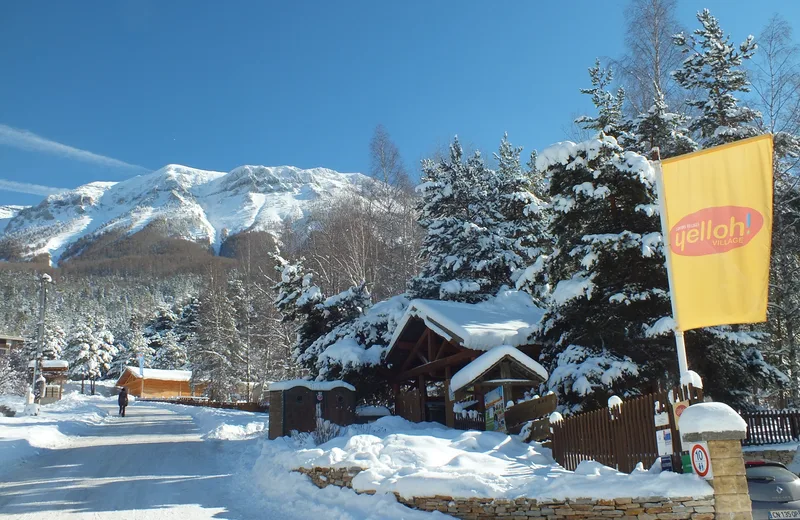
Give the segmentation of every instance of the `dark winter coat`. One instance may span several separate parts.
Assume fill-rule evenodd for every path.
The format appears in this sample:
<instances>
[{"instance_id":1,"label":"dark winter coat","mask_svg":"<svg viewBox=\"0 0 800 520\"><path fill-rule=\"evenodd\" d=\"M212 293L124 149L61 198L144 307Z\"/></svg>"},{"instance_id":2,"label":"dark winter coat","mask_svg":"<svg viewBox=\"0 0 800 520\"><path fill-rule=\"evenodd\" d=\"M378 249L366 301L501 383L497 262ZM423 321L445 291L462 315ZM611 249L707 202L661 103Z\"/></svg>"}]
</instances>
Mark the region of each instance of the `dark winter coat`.
<instances>
[{"instance_id":1,"label":"dark winter coat","mask_svg":"<svg viewBox=\"0 0 800 520\"><path fill-rule=\"evenodd\" d=\"M128 404L128 394L127 389L123 388L118 397L118 402L119 406L127 406Z\"/></svg>"}]
</instances>

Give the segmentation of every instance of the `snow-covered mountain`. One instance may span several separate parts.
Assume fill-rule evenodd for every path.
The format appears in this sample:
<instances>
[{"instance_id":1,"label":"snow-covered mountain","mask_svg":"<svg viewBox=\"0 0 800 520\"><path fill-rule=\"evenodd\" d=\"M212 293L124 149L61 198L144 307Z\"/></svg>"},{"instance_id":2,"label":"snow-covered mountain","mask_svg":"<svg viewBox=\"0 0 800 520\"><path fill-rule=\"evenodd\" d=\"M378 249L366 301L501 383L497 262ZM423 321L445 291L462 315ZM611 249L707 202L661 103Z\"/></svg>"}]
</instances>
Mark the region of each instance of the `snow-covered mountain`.
<instances>
[{"instance_id":1,"label":"snow-covered mountain","mask_svg":"<svg viewBox=\"0 0 800 520\"><path fill-rule=\"evenodd\" d=\"M4 229L10 220L14 217L21 211L28 206L8 205L0 206L0 230Z\"/></svg>"},{"instance_id":2,"label":"snow-covered mountain","mask_svg":"<svg viewBox=\"0 0 800 520\"><path fill-rule=\"evenodd\" d=\"M160 233L173 238L180 238L212 246L218 251L225 238L244 231L267 231L275 229L287 218L296 221L303 219L315 201L342 194L370 180L366 176L356 173L346 174L323 168L305 170L289 166L274 167L242 166L228 173L200 170L179 165L169 165L156 171L120 182L93 182L65 192L49 196L38 205L25 208L3 206L0 212L0 234L0 255L14 259L29 259L49 252L53 261L80 254L80 250L101 236L111 233L130 235L157 224Z\"/></svg>"}]
</instances>

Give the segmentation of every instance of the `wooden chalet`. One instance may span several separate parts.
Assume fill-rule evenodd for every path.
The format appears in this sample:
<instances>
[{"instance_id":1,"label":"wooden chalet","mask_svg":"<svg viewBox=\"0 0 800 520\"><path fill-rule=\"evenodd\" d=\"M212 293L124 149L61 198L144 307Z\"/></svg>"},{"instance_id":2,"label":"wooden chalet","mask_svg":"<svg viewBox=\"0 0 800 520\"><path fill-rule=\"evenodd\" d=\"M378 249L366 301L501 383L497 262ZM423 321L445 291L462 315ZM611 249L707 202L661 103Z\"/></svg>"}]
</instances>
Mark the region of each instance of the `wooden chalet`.
<instances>
[{"instance_id":1,"label":"wooden chalet","mask_svg":"<svg viewBox=\"0 0 800 520\"><path fill-rule=\"evenodd\" d=\"M116 383L116 387L126 387L130 395L145 398L170 397L188 397L203 393L205 385L191 385L192 372L183 370L166 370L145 368L142 375L140 368L127 366Z\"/></svg>"},{"instance_id":2,"label":"wooden chalet","mask_svg":"<svg viewBox=\"0 0 800 520\"><path fill-rule=\"evenodd\" d=\"M387 360L395 401L395 413L413 422L434 421L456 428L455 402L457 398L467 400L466 391L471 392L469 398L480 414L484 415L484 394L492 388L503 387L508 392L507 399L511 400L545 381L548 373L532 359L538 358L539 348L527 340L543 314L536 306L506 308L498 304L483 303L477 304L427 300L413 300L400 322L390 342ZM457 396L452 388L451 379L473 361L502 345L525 354L523 363L509 351L480 370L461 387Z\"/></svg>"}]
</instances>

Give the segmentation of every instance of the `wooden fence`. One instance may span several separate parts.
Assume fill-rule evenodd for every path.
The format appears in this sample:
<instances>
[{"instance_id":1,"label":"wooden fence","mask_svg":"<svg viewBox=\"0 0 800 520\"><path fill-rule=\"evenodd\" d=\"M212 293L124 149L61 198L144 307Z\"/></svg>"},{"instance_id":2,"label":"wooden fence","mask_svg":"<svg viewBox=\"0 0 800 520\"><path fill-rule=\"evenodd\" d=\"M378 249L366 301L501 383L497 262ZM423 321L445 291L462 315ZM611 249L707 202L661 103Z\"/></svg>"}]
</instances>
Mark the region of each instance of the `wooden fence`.
<instances>
[{"instance_id":1,"label":"wooden fence","mask_svg":"<svg viewBox=\"0 0 800 520\"><path fill-rule=\"evenodd\" d=\"M747 436L742 444L746 446L787 443L797 441L800 437L800 410L768 410L766 411L740 412L740 414L747 423Z\"/></svg>"},{"instance_id":2,"label":"wooden fence","mask_svg":"<svg viewBox=\"0 0 800 520\"><path fill-rule=\"evenodd\" d=\"M689 387L646 395L625 401L622 405L577 415L552 424L552 453L556 461L568 470L574 470L582 460L593 460L627 473L631 472L640 461L649 468L659 456L656 435L656 429L670 430L675 452L672 457L673 467L680 468L680 442L674 419L671 403L687 401L693 403L702 400L702 390ZM656 426L656 414L662 419L662 426Z\"/></svg>"},{"instance_id":3,"label":"wooden fence","mask_svg":"<svg viewBox=\"0 0 800 520\"><path fill-rule=\"evenodd\" d=\"M454 425L454 429L461 430L470 430L485 431L486 426L485 423L485 418L483 413L469 415L464 413L455 413Z\"/></svg>"}]
</instances>

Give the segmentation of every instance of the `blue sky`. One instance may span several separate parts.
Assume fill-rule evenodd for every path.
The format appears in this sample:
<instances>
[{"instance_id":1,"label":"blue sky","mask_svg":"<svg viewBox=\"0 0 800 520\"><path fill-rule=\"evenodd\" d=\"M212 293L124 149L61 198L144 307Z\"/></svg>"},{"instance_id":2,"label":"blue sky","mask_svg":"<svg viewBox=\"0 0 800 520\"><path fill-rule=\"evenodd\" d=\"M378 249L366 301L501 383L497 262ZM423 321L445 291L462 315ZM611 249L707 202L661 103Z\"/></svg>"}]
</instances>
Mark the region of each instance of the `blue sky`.
<instances>
[{"instance_id":1,"label":"blue sky","mask_svg":"<svg viewBox=\"0 0 800 520\"><path fill-rule=\"evenodd\" d=\"M368 143L376 124L384 124L398 145L409 169L416 173L419 160L458 135L466 143L487 153L495 150L504 131L528 152L566 138L571 117L591 109L578 89L587 84L586 70L596 58L622 54L624 1L578 1L566 2L374 2L158 1L0 2L0 188L20 183L69 188L95 180L120 180L173 162L223 172L243 164L322 166L346 172L367 171ZM800 21L800 3L779 0L679 2L679 19L693 30L695 11L708 6L738 43L750 33L757 34L772 14L779 11L788 21ZM36 204L43 196L0 189L0 204Z\"/></svg>"}]
</instances>

